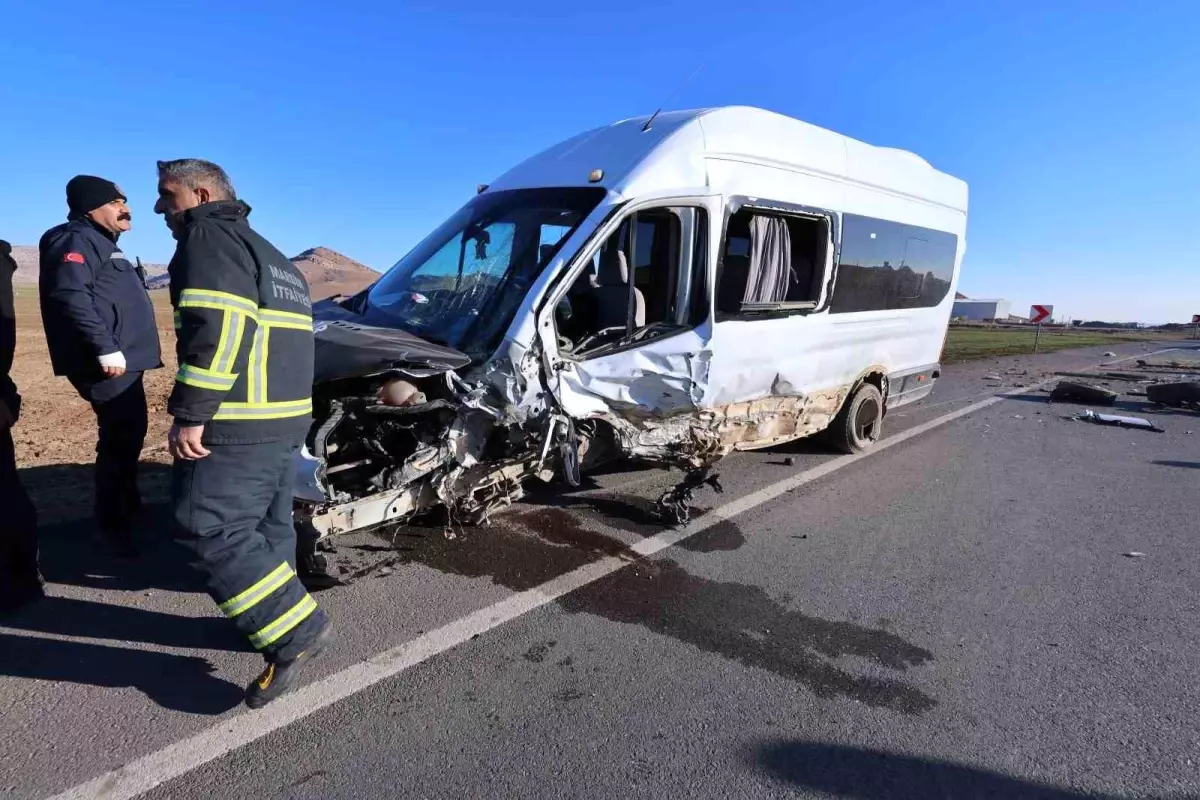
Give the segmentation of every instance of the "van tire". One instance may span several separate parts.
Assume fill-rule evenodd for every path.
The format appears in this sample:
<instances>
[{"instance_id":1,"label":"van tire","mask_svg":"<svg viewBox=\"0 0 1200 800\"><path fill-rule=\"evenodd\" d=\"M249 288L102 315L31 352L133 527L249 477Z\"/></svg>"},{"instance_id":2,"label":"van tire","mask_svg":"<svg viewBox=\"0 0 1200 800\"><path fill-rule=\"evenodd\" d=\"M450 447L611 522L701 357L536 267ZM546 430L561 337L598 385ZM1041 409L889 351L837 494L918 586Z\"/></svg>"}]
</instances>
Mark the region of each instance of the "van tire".
<instances>
[{"instance_id":1,"label":"van tire","mask_svg":"<svg viewBox=\"0 0 1200 800\"><path fill-rule=\"evenodd\" d=\"M854 454L866 451L880 438L884 408L882 392L871 383L863 383L846 402L828 429L828 437L833 446L847 454Z\"/></svg>"}]
</instances>

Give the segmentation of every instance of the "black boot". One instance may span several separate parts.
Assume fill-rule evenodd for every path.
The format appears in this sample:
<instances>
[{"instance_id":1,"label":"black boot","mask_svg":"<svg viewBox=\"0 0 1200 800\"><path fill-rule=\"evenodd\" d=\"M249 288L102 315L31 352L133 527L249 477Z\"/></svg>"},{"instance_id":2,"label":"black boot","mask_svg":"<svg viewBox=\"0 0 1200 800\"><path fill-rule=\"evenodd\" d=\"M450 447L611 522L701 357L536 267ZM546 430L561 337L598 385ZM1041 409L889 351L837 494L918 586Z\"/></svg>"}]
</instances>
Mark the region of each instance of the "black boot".
<instances>
[{"instance_id":1,"label":"black boot","mask_svg":"<svg viewBox=\"0 0 1200 800\"><path fill-rule=\"evenodd\" d=\"M0 595L0 614L12 613L43 599L45 595L40 574L26 580L16 581L12 586L5 589Z\"/></svg>"},{"instance_id":2,"label":"black boot","mask_svg":"<svg viewBox=\"0 0 1200 800\"><path fill-rule=\"evenodd\" d=\"M292 660L269 663L264 671L246 688L245 703L249 708L258 709L279 697L295 686L303 669L307 663L320 654L331 638L332 626L327 621L307 648Z\"/></svg>"}]
</instances>

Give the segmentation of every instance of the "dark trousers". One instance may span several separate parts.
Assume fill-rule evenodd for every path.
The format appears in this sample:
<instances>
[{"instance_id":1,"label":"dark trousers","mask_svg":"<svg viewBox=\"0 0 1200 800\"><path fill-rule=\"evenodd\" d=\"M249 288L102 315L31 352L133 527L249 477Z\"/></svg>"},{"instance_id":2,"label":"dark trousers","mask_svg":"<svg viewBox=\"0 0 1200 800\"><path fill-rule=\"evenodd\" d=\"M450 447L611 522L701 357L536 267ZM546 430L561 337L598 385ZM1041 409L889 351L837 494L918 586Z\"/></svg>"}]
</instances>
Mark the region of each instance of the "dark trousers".
<instances>
[{"instance_id":1,"label":"dark trousers","mask_svg":"<svg viewBox=\"0 0 1200 800\"><path fill-rule=\"evenodd\" d=\"M140 456L147 430L147 409L142 372L133 372L111 379L96 382L72 378L71 382L83 398L91 403L97 418L99 433L96 451L94 513L97 525L105 533L126 533L141 511L142 503L138 482Z\"/></svg>"},{"instance_id":2,"label":"dark trousers","mask_svg":"<svg viewBox=\"0 0 1200 800\"><path fill-rule=\"evenodd\" d=\"M0 601L8 592L19 593L39 584L36 511L20 480L16 464L14 444L10 430L0 431Z\"/></svg>"},{"instance_id":3,"label":"dark trousers","mask_svg":"<svg viewBox=\"0 0 1200 800\"><path fill-rule=\"evenodd\" d=\"M325 616L296 576L296 536L292 521L294 458L297 447L285 441L250 445L207 445L210 455L195 461L175 460L172 477L172 494L179 541L195 555L194 565L205 575L208 591L216 603L269 661L290 660L300 654L325 623Z\"/></svg>"}]
</instances>

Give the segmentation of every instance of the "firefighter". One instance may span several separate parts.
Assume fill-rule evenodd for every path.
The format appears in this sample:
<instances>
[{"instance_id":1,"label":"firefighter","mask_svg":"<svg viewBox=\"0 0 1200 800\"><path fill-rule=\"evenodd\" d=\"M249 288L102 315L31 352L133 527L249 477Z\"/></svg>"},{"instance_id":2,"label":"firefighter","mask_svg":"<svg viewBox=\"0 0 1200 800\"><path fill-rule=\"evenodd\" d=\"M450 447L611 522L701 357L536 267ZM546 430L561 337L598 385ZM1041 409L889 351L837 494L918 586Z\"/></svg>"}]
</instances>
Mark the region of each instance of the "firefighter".
<instances>
[{"instance_id":1,"label":"firefighter","mask_svg":"<svg viewBox=\"0 0 1200 800\"><path fill-rule=\"evenodd\" d=\"M308 284L293 263L248 225L249 206L238 200L227 174L212 162L186 159L160 162L156 213L162 214L178 243L169 267L171 300L176 312L178 371L167 409L174 418L168 441L173 458L172 497L181 542L193 553L214 601L266 658L266 669L246 688L246 704L257 709L295 686L301 669L328 644L330 623L296 576L296 536L292 520L294 459L311 423L314 344Z\"/></svg>"},{"instance_id":2,"label":"firefighter","mask_svg":"<svg viewBox=\"0 0 1200 800\"><path fill-rule=\"evenodd\" d=\"M9 374L13 362L16 340L13 283L13 276L17 266L11 255L11 245L0 239L0 508L5 518L0 527L0 613L14 610L43 597L42 581L38 566L38 557L35 509L19 478L11 429L16 423L20 409L20 398L15 384Z\"/></svg>"},{"instance_id":3,"label":"firefighter","mask_svg":"<svg viewBox=\"0 0 1200 800\"><path fill-rule=\"evenodd\" d=\"M80 395L92 405L99 427L95 473L95 515L98 531L117 555L124 557L136 554L133 526L143 507L137 482L139 463L147 426L147 411L142 372L162 367L159 337L153 309L142 275L119 250L118 240L131 226L131 216L124 194L116 184L102 178L80 174L67 183L68 221L45 232L39 244L40 256L39 288L43 322L54 374L67 377Z\"/></svg>"}]
</instances>

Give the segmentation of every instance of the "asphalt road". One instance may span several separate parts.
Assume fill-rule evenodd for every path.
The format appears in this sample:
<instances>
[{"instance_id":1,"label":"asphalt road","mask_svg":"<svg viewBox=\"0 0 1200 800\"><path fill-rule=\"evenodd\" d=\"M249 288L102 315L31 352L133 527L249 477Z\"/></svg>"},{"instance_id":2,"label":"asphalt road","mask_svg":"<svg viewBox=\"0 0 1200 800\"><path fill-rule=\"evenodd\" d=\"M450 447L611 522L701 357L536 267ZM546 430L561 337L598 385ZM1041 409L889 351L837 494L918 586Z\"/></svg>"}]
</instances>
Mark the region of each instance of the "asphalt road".
<instances>
[{"instance_id":1,"label":"asphalt road","mask_svg":"<svg viewBox=\"0 0 1200 800\"><path fill-rule=\"evenodd\" d=\"M122 796L123 787L145 785L154 798L529 797L1200 797L1199 566L1195 553L1200 416L1181 412L1154 412L1127 398L1122 407L1153 419L1166 433L1108 428L1063 419L1077 407L1046 404L1044 393L1007 398L936 426L930 424L1053 370L1107 361L1094 349L949 367L931 398L888 417L888 433L897 443L863 459L845 460L812 442L732 457L721 470L726 493L698 496L698 521L676 545L648 515L649 504L675 477L661 472L612 472L569 495L543 490L487 527L447 541L438 530L414 528L344 540L343 560L387 565L369 577L319 595L339 626L338 644L311 669L316 691L335 693L270 719L239 708L241 687L259 668L163 542L141 566L121 567L98 558L73 524L47 530L45 559L54 597L0 627L0 798L46 798L106 775L74 796ZM1116 350L1123 357L1155 348L1129 344ZM178 776L187 757L202 763Z\"/></svg>"}]
</instances>

